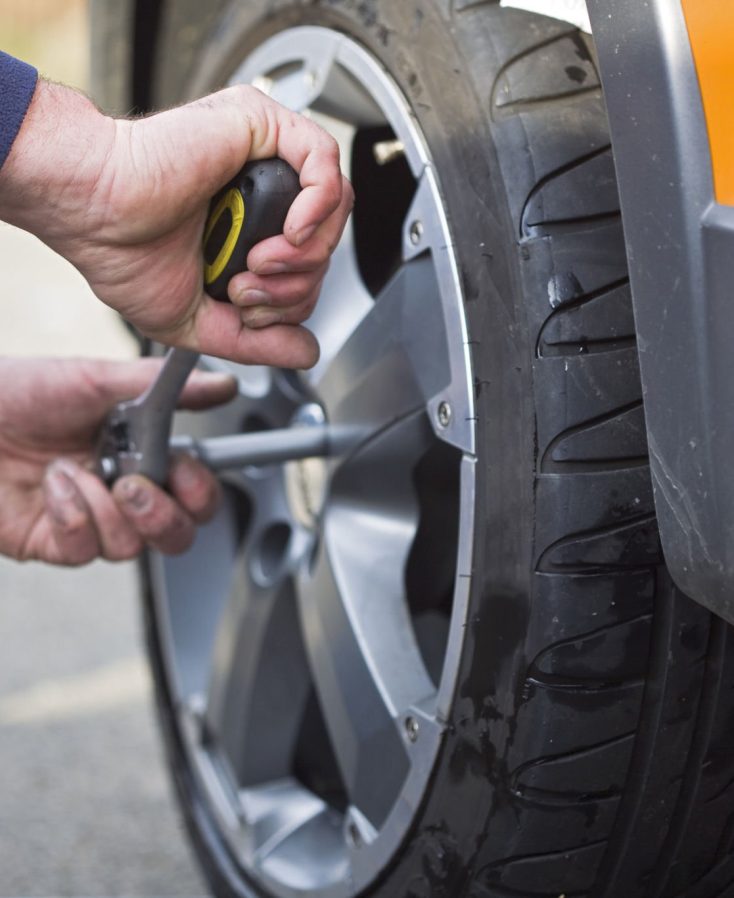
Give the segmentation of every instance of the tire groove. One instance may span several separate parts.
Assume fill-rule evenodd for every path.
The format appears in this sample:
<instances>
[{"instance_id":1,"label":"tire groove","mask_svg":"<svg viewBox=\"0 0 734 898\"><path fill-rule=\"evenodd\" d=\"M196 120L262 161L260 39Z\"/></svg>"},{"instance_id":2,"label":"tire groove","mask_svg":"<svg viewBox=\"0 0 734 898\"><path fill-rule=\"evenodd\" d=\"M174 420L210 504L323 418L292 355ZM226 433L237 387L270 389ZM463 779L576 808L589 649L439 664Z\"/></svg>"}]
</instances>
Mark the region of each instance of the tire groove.
<instances>
[{"instance_id":1,"label":"tire groove","mask_svg":"<svg viewBox=\"0 0 734 898\"><path fill-rule=\"evenodd\" d=\"M608 143L573 159L542 177L530 190L524 202L520 216L520 225L519 234L521 238L528 236L524 231L527 209L530 202L537 193L554 180L568 173L590 161L609 152L612 145Z\"/></svg>"},{"instance_id":2,"label":"tire groove","mask_svg":"<svg viewBox=\"0 0 734 898\"><path fill-rule=\"evenodd\" d=\"M550 351L543 351L539 348L536 354L537 359L565 357L565 358L592 355L622 351L636 348L637 342L635 337L621 339L613 338L606 340L595 340L548 344Z\"/></svg>"},{"instance_id":3,"label":"tire groove","mask_svg":"<svg viewBox=\"0 0 734 898\"><path fill-rule=\"evenodd\" d=\"M587 87L561 93L553 94L538 98L519 100L500 105L492 102L492 117L495 122L499 122L514 115L533 112L535 108L546 107L551 104L575 103L591 94L600 99L602 94L599 84Z\"/></svg>"},{"instance_id":4,"label":"tire groove","mask_svg":"<svg viewBox=\"0 0 734 898\"><path fill-rule=\"evenodd\" d=\"M603 473L629 471L649 466L649 456L640 456L620 457L619 459L606 461L557 461L549 460L539 471L539 475L578 475L583 476Z\"/></svg>"},{"instance_id":5,"label":"tire groove","mask_svg":"<svg viewBox=\"0 0 734 898\"><path fill-rule=\"evenodd\" d=\"M621 210L616 210L608 212L603 212L593 215L580 216L576 218L572 218L538 222L529 224L523 220L521 237L527 240L539 237L545 237L567 233L576 233L582 230L587 230L592 227L603 227L612 222L621 221Z\"/></svg>"},{"instance_id":6,"label":"tire groove","mask_svg":"<svg viewBox=\"0 0 734 898\"><path fill-rule=\"evenodd\" d=\"M561 432L549 443L544 452L540 464L540 472L545 474L545 466L548 460L552 461L554 465L565 466L575 462L554 461L551 457L554 450L564 441L572 437L614 420L632 411L642 408L643 404L641 399L618 407L611 411L586 420L580 424L573 426ZM608 462L613 463L621 460L609 458ZM595 465L596 461L588 464ZM644 456L646 464L648 459ZM605 460L597 460L601 463ZM639 458L637 455L632 458ZM586 467L586 463L581 463Z\"/></svg>"},{"instance_id":7,"label":"tire groove","mask_svg":"<svg viewBox=\"0 0 734 898\"><path fill-rule=\"evenodd\" d=\"M727 639L727 624L720 618L713 617L709 633L706 664L701 691L701 698L697 711L694 735L688 757L682 785L667 835L659 853L656 867L650 887L650 898L659 898L669 879L673 859L683 842L697 797L703 766L715 721Z\"/></svg>"},{"instance_id":8,"label":"tire groove","mask_svg":"<svg viewBox=\"0 0 734 898\"><path fill-rule=\"evenodd\" d=\"M731 790L734 785L734 778L732 778L713 795L706 800L703 804L711 804L717 802L727 791Z\"/></svg>"},{"instance_id":9,"label":"tire groove","mask_svg":"<svg viewBox=\"0 0 734 898\"><path fill-rule=\"evenodd\" d=\"M541 862L564 862L566 866L572 868L574 856L590 854L596 849L607 845L607 839L597 839L559 850L536 852L518 855L511 855L498 861L494 861L482 868L480 875L486 878L488 873L490 880L487 884L487 888L495 889L495 884L491 882L491 875L496 871L500 873L511 866L517 868L524 864ZM534 887L531 891L526 888L523 894L528 898L535 895L539 898L555 894L542 885L540 891ZM562 893L568 898L572 896L586 893L586 888L581 893L577 890L570 889ZM510 887L507 892L511 890L521 894L519 890ZM499 883L500 888L509 888Z\"/></svg>"},{"instance_id":10,"label":"tire groove","mask_svg":"<svg viewBox=\"0 0 734 898\"><path fill-rule=\"evenodd\" d=\"M660 730L664 707L662 699L669 681L668 654L673 641L674 603L671 596L664 596L656 589L654 614L657 626L653 629L650 653L650 664L640 712L640 720L624 793L621 802L614 831L610 836L608 849L597 872L596 882L592 892L600 898L619 898L618 880L643 803L645 787L651 776L656 745L656 736Z\"/></svg>"},{"instance_id":11,"label":"tire groove","mask_svg":"<svg viewBox=\"0 0 734 898\"><path fill-rule=\"evenodd\" d=\"M624 277L611 282L597 289L573 298L558 305L544 322L540 331L540 338L547 326L559 316L579 308L595 300L611 294L623 287L629 285L629 277Z\"/></svg>"},{"instance_id":12,"label":"tire groove","mask_svg":"<svg viewBox=\"0 0 734 898\"><path fill-rule=\"evenodd\" d=\"M553 755L544 755L523 763L510 772L509 778L512 785L527 771L555 762L577 758L593 754L598 751L622 742L635 736L635 730L626 733L595 744L578 749Z\"/></svg>"},{"instance_id":13,"label":"tire groove","mask_svg":"<svg viewBox=\"0 0 734 898\"><path fill-rule=\"evenodd\" d=\"M525 683L545 690L577 694L597 694L618 691L628 691L645 684L645 677L632 677L628 679L615 680L597 679L578 679L574 681L570 678L553 675L531 674L526 679Z\"/></svg>"},{"instance_id":14,"label":"tire groove","mask_svg":"<svg viewBox=\"0 0 734 898\"><path fill-rule=\"evenodd\" d=\"M542 50L568 38L577 33L579 30L569 25L568 29L544 40L540 41L509 57L500 67L495 77L490 90L490 105L494 106L500 80L504 77L510 68L525 59Z\"/></svg>"},{"instance_id":15,"label":"tire groove","mask_svg":"<svg viewBox=\"0 0 734 898\"><path fill-rule=\"evenodd\" d=\"M544 550L536 564L535 571L542 574L547 571L545 559L559 548L584 540L611 536L636 524L643 525L651 523L655 520L655 513L649 513L627 518L606 526L577 532L557 540ZM582 563L575 565L556 564L549 570L561 573L570 573L578 570L588 572L592 569L596 572L618 571L627 571L633 569L644 569L653 564L636 563L631 565L610 563Z\"/></svg>"},{"instance_id":16,"label":"tire groove","mask_svg":"<svg viewBox=\"0 0 734 898\"><path fill-rule=\"evenodd\" d=\"M556 649L576 644L583 640L591 638L611 632L623 627L638 623L642 621L649 621L653 617L652 613L645 613L629 618L614 622L592 630L582 632L578 634L550 644L537 653L529 665L530 668L534 667L540 657Z\"/></svg>"}]
</instances>

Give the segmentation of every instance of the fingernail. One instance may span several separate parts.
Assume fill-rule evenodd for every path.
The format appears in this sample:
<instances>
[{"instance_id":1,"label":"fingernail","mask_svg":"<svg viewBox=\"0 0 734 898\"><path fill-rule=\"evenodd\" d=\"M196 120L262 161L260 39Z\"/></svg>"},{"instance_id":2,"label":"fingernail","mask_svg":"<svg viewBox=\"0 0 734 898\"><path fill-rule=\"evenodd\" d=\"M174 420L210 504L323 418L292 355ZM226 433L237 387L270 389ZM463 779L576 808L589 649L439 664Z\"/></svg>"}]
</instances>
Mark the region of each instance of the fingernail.
<instances>
[{"instance_id":1,"label":"fingernail","mask_svg":"<svg viewBox=\"0 0 734 898\"><path fill-rule=\"evenodd\" d=\"M185 455L182 455L177 461L173 474L179 487L185 491L193 491L199 488L202 482L201 468Z\"/></svg>"},{"instance_id":2,"label":"fingernail","mask_svg":"<svg viewBox=\"0 0 734 898\"><path fill-rule=\"evenodd\" d=\"M301 229L297 234L295 240L296 246L300 246L306 242L312 237L316 230L317 225L310 225Z\"/></svg>"},{"instance_id":3,"label":"fingernail","mask_svg":"<svg viewBox=\"0 0 734 898\"><path fill-rule=\"evenodd\" d=\"M150 490L146 489L138 480L130 478L131 479L123 479L120 483L119 489L123 502L133 510L138 513L145 513L151 509L153 501Z\"/></svg>"},{"instance_id":4,"label":"fingernail","mask_svg":"<svg viewBox=\"0 0 734 898\"><path fill-rule=\"evenodd\" d=\"M249 305L259 305L268 304L271 300L271 296L268 292L261 290L252 288L248 288L238 292L237 299L244 304Z\"/></svg>"},{"instance_id":5,"label":"fingernail","mask_svg":"<svg viewBox=\"0 0 734 898\"><path fill-rule=\"evenodd\" d=\"M73 480L59 464L57 462L49 469L46 480L49 491L53 499L63 502L67 501L74 496L76 492L76 488Z\"/></svg>"},{"instance_id":6,"label":"fingernail","mask_svg":"<svg viewBox=\"0 0 734 898\"><path fill-rule=\"evenodd\" d=\"M268 262L265 262L258 266L254 271L257 275L273 275L285 273L288 269L288 267L285 263L272 261Z\"/></svg>"},{"instance_id":7,"label":"fingernail","mask_svg":"<svg viewBox=\"0 0 734 898\"><path fill-rule=\"evenodd\" d=\"M279 311L268 308L257 307L242 313L240 318L245 326L252 328L261 328L272 324L279 323L283 318L283 314Z\"/></svg>"}]
</instances>

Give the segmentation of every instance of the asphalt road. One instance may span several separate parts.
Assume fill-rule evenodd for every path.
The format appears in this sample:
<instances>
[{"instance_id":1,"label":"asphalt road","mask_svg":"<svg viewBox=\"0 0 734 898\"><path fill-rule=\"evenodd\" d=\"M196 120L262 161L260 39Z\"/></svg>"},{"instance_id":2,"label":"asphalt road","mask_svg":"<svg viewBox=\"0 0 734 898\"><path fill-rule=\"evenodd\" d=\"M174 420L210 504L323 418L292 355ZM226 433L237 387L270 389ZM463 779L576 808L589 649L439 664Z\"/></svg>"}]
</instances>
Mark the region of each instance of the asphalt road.
<instances>
[{"instance_id":1,"label":"asphalt road","mask_svg":"<svg viewBox=\"0 0 734 898\"><path fill-rule=\"evenodd\" d=\"M135 566L98 563L74 571L35 564L21 565L0 558L0 896L203 896L207 892L194 866L171 795L152 712L149 681L140 640ZM0 355L94 355L119 358L134 355L134 345L117 319L92 297L81 277L32 238L0 224L0 265L4 282L0 304Z\"/></svg>"}]
</instances>

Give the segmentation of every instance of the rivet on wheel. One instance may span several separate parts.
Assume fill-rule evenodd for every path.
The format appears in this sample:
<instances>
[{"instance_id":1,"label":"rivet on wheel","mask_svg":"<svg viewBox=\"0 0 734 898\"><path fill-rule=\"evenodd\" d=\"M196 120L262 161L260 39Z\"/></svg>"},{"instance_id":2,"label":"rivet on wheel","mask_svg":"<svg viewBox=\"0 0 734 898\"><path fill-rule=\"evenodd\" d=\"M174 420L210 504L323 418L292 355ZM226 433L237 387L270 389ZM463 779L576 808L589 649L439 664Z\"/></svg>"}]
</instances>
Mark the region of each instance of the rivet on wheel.
<instances>
[{"instance_id":1,"label":"rivet on wheel","mask_svg":"<svg viewBox=\"0 0 734 898\"><path fill-rule=\"evenodd\" d=\"M438 407L437 415L438 421L441 427L448 427L452 418L452 410L450 404L443 400Z\"/></svg>"},{"instance_id":2,"label":"rivet on wheel","mask_svg":"<svg viewBox=\"0 0 734 898\"><path fill-rule=\"evenodd\" d=\"M405 728L408 738L412 742L416 742L419 735L420 726L416 718L410 716L405 719Z\"/></svg>"},{"instance_id":3,"label":"rivet on wheel","mask_svg":"<svg viewBox=\"0 0 734 898\"><path fill-rule=\"evenodd\" d=\"M409 234L411 243L417 246L421 241L423 234L423 226L421 220L415 220L410 224Z\"/></svg>"}]
</instances>

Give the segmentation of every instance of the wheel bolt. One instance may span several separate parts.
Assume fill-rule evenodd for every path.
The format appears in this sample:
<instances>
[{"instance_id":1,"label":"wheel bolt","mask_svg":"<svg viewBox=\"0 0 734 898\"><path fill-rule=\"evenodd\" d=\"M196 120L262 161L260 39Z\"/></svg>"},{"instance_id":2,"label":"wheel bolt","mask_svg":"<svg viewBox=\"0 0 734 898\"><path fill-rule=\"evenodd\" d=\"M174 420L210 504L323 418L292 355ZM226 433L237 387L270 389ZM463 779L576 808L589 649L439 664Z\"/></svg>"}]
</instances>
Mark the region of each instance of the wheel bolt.
<instances>
[{"instance_id":1,"label":"wheel bolt","mask_svg":"<svg viewBox=\"0 0 734 898\"><path fill-rule=\"evenodd\" d=\"M411 742L416 742L418 738L420 729L418 721L414 717L410 716L405 719L405 727L408 738Z\"/></svg>"},{"instance_id":2,"label":"wheel bolt","mask_svg":"<svg viewBox=\"0 0 734 898\"><path fill-rule=\"evenodd\" d=\"M437 415L439 424L444 428L449 426L452 416L452 410L450 404L443 400L438 407L438 411Z\"/></svg>"},{"instance_id":3,"label":"wheel bolt","mask_svg":"<svg viewBox=\"0 0 734 898\"><path fill-rule=\"evenodd\" d=\"M423 233L423 226L421 220L414 220L411 225L409 231L410 240L412 244L417 246L421 241Z\"/></svg>"}]
</instances>

